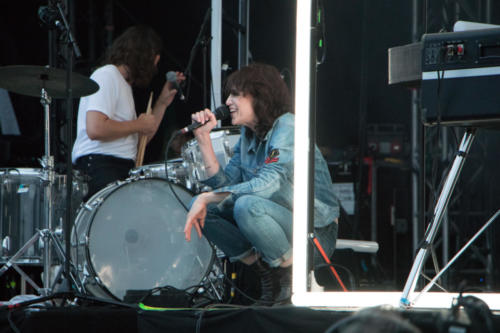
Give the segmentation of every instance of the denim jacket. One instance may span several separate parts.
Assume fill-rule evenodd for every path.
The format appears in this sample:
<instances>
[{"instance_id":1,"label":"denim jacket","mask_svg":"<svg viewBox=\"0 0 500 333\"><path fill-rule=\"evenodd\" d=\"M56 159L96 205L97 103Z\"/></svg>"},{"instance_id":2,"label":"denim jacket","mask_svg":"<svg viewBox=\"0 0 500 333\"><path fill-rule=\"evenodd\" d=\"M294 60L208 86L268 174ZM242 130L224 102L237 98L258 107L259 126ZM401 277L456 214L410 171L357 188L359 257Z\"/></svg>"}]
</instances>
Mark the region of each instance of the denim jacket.
<instances>
[{"instance_id":1,"label":"denim jacket","mask_svg":"<svg viewBox=\"0 0 500 333\"><path fill-rule=\"evenodd\" d=\"M294 114L286 113L275 120L273 127L269 130L264 139L260 140L253 134L249 140L245 134L246 128L242 126L240 138L234 148L234 154L224 170L220 169L216 174L202 182L215 189L214 192L231 192L221 204L222 206L231 205L240 196L250 194L271 200L291 210L293 206L293 170L294 148ZM339 203L333 191L333 187L327 164L317 147L315 147L315 178L314 227L323 227L329 224L339 216Z\"/></svg>"}]
</instances>

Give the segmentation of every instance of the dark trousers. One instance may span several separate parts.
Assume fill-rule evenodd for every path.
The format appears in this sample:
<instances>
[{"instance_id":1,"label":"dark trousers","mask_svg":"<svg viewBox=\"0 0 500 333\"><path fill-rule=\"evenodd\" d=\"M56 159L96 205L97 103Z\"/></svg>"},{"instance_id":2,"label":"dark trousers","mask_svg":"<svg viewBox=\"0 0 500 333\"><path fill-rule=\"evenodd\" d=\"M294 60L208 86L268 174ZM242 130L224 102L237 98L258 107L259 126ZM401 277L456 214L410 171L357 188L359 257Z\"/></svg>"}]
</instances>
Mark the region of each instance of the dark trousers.
<instances>
[{"instance_id":1,"label":"dark trousers","mask_svg":"<svg viewBox=\"0 0 500 333\"><path fill-rule=\"evenodd\" d=\"M88 195L82 200L86 201L94 194L108 185L108 184L118 180L123 180L128 177L130 169L134 167L135 164L133 160L114 157L110 155L94 154L89 154L78 158L75 164L75 169L79 170L87 178L88 186Z\"/></svg>"}]
</instances>

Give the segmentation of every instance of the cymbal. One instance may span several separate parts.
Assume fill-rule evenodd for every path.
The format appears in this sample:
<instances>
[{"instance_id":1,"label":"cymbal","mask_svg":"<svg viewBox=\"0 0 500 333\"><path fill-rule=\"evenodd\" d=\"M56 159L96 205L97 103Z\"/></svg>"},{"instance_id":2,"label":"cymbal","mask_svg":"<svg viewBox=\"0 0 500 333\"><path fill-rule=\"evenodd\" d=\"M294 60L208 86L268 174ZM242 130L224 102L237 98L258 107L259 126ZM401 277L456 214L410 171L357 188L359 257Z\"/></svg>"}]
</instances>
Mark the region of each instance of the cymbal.
<instances>
[{"instance_id":1,"label":"cymbal","mask_svg":"<svg viewBox=\"0 0 500 333\"><path fill-rule=\"evenodd\" d=\"M66 71L61 69L53 68L46 66L20 65L0 67L0 87L12 92L29 96L40 97L43 87L51 98L66 98ZM92 94L99 89L98 83L80 74L72 72L72 97L75 98Z\"/></svg>"}]
</instances>

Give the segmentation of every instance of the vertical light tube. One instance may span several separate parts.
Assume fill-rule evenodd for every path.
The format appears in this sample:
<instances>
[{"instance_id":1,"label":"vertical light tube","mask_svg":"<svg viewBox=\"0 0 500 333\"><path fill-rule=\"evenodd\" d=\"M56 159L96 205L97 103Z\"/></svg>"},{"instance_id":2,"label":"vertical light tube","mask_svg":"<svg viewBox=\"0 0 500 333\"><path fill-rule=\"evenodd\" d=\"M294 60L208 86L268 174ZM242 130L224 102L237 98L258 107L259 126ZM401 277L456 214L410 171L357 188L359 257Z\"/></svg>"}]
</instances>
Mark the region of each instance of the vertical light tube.
<instances>
[{"instance_id":1,"label":"vertical light tube","mask_svg":"<svg viewBox=\"0 0 500 333\"><path fill-rule=\"evenodd\" d=\"M309 131L310 93L310 58L311 36L311 16L312 0L297 0L296 43L296 60L295 71L296 75L295 86L295 98L294 171L293 236L293 280L292 285L293 295L292 300L294 304L300 305L302 297L307 291L307 233L308 207L307 203L308 181L309 166L308 161L310 135Z\"/></svg>"},{"instance_id":2,"label":"vertical light tube","mask_svg":"<svg viewBox=\"0 0 500 333\"><path fill-rule=\"evenodd\" d=\"M212 72L211 74L212 78L213 94L210 93L211 99L211 110L215 110L217 106L221 105L222 99L221 85L222 43L222 0L212 0L211 4L212 8L211 15L211 31L212 39L210 43L211 47L210 52L211 65L210 67Z\"/></svg>"},{"instance_id":3,"label":"vertical light tube","mask_svg":"<svg viewBox=\"0 0 500 333\"><path fill-rule=\"evenodd\" d=\"M347 294L343 292L307 292L307 229L308 207L307 203L308 183L307 177L309 165L308 160L310 136L309 130L310 94L311 28L312 0L297 0L296 40L295 123L294 185L293 238L294 257L292 290L293 290L292 302L296 305L303 306L328 307L337 308L343 310L385 305L400 306L401 291L386 292L361 292L353 291ZM416 308L431 309L438 308L447 310L459 295L455 293L441 292L428 292L421 295L412 307ZM479 293L477 294L467 294L481 299L486 302L491 310L500 310L500 293Z\"/></svg>"}]
</instances>

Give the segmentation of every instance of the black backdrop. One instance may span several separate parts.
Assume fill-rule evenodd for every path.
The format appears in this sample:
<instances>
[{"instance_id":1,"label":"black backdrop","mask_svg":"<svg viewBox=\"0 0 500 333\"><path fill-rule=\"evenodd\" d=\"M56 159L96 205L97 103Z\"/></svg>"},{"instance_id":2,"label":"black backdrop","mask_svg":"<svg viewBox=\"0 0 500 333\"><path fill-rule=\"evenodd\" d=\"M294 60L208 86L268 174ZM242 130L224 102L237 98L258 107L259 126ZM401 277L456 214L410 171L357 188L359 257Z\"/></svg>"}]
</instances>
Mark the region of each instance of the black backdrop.
<instances>
[{"instance_id":1,"label":"black backdrop","mask_svg":"<svg viewBox=\"0 0 500 333\"><path fill-rule=\"evenodd\" d=\"M409 42L410 38L409 23L412 9L407 5L392 1L385 1L375 4L368 2L345 3L341 1L325 1L326 43L326 56L324 64L318 69L318 144L333 149L344 149L348 146L357 146L360 105L359 99L362 61L365 61L366 71L367 122L392 122L408 124L409 114L409 95L407 91L387 86L387 48ZM207 1L172 2L117 0L111 1L74 1L74 33L84 56L75 63L75 71L87 75L100 63L104 51L110 40L131 25L139 23L152 25L164 38L165 50L160 65L160 74L170 69L184 70L208 5ZM286 0L271 1L251 1L250 16L250 50L252 60L273 64L281 70L293 90L295 29L295 2ZM0 65L44 65L49 64L48 31L38 23L37 10L42 5L46 5L47 1L25 1L19 2L1 2L0 42L2 46ZM36 158L43 154L43 113L37 98L21 96L11 93L22 136L16 139L22 147L1 161L9 165L20 166L26 164L36 166ZM185 103L176 102L167 114L158 141L166 141L162 131L168 132L188 121L190 113L203 107L201 99L202 56L199 48L194 61L190 100ZM236 30L226 22L223 26L223 61L227 61L232 69L236 69ZM164 77L159 76L148 90L142 91L136 90L136 107L139 113L144 110L149 89L158 90ZM237 9L234 1L223 1L225 18L236 21ZM150 149L148 161L163 159L163 154ZM365 57L361 59L361 45L365 47ZM363 18L367 27L363 34ZM59 66L64 68L64 63L60 61Z\"/></svg>"},{"instance_id":2,"label":"black backdrop","mask_svg":"<svg viewBox=\"0 0 500 333\"><path fill-rule=\"evenodd\" d=\"M322 147L329 162L334 162L355 156L365 142L360 142L360 134L366 134L367 124L401 124L405 130L404 135L408 140L410 127L410 92L404 88L387 86L387 48L411 43L411 2L390 0L376 1L338 1L326 0L324 15L326 31L326 55L324 63L318 67L317 142ZM210 2L205 0L175 1L92 0L88 1L74 1L74 32L84 57L76 62L74 71L87 75L100 63L102 54L112 38L131 25L140 23L152 25L164 38L165 48L160 65L160 74L148 89L135 91L137 112L145 111L149 90L158 91L163 83L163 74L168 70L185 70L191 50ZM273 64L281 71L293 91L294 77L295 28L295 2L288 0L250 0L250 49L252 60ZM1 1L0 6L0 65L45 65L49 63L48 31L40 25L36 10L48 1L32 0L28 1ZM37 159L43 155L43 112L38 99L10 93L21 131L21 137L0 136L0 166L39 167ZM391 205L400 207L397 218L410 222L410 171L393 173L389 170L381 174L378 212L379 228L380 242L390 246L382 246L379 255L387 269L392 263L392 251L398 250L392 239L393 229L387 222ZM189 122L189 114L204 107L202 100L202 52L198 48L192 70L192 81L189 99L185 102L176 101L168 110L157 135L148 147L144 163L162 161L165 157L165 143L173 129L182 127ZM423 2L419 8L419 35L425 31L435 32L442 28L450 29L453 20L442 18L442 5L452 14L454 7L444 1ZM236 26L224 22L223 27L223 60L236 70ZM54 103L53 108L59 120L54 126L54 136L62 141L61 121L64 117L64 104ZM409 230L396 242L405 248L401 262L408 263L411 259ZM237 20L236 0L223 0L224 16L229 20ZM365 201L360 228L364 238L369 239L369 201ZM56 159L60 172L64 169L65 144L54 142ZM462 18L472 20L483 14L479 8ZM493 3L493 21L499 21L498 4ZM487 190L492 207L498 192ZM485 177L494 179L495 168L488 167ZM489 163L498 163L497 155L489 151ZM349 230L349 225L344 225L340 231ZM424 2L430 6L425 14ZM362 177L369 177L367 169ZM355 173L348 181L355 181ZM75 117L78 103L75 99ZM401 156L407 162L408 156Z\"/></svg>"}]
</instances>

